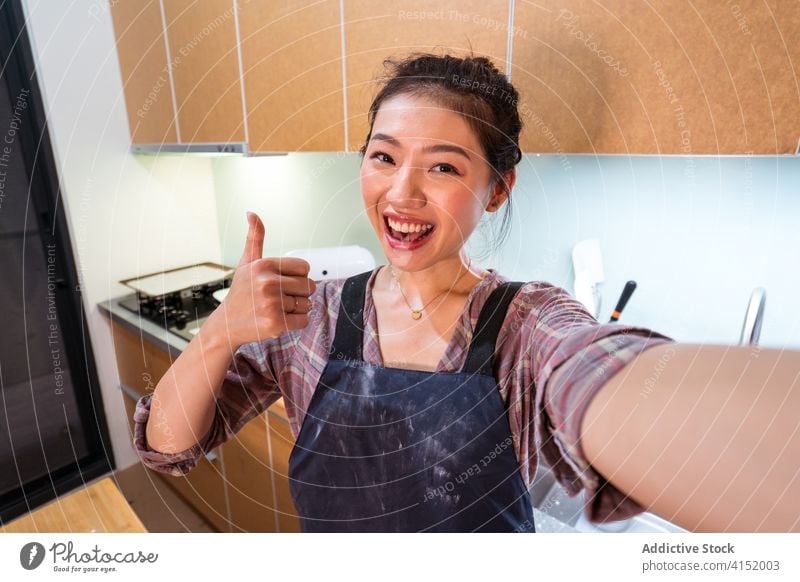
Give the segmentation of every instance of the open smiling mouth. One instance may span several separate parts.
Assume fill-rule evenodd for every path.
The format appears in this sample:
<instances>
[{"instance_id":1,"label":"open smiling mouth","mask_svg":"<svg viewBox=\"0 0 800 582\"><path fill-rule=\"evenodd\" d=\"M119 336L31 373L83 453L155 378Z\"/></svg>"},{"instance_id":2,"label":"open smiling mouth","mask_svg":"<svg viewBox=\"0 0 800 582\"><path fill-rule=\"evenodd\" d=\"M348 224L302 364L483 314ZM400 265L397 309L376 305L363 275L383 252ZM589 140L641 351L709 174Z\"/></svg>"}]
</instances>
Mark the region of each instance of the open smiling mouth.
<instances>
[{"instance_id":1,"label":"open smiling mouth","mask_svg":"<svg viewBox=\"0 0 800 582\"><path fill-rule=\"evenodd\" d=\"M384 223L389 237L394 240L401 243L418 243L429 238L435 229L435 225L425 224L427 225L404 223L399 223L384 216ZM402 232L407 229L409 232Z\"/></svg>"}]
</instances>

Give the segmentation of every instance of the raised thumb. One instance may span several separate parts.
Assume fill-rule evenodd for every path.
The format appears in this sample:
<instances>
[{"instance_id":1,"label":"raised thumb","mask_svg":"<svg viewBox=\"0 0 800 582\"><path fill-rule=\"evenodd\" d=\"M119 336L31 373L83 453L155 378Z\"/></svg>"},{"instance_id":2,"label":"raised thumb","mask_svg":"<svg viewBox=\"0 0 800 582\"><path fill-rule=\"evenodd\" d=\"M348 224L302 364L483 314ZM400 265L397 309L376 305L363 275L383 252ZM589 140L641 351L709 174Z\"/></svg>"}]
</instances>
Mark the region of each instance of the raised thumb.
<instances>
[{"instance_id":1,"label":"raised thumb","mask_svg":"<svg viewBox=\"0 0 800 582\"><path fill-rule=\"evenodd\" d=\"M252 212L246 212L249 226L244 250L239 264L240 266L254 261L261 258L263 254L263 247L265 232L264 226L258 215Z\"/></svg>"}]
</instances>

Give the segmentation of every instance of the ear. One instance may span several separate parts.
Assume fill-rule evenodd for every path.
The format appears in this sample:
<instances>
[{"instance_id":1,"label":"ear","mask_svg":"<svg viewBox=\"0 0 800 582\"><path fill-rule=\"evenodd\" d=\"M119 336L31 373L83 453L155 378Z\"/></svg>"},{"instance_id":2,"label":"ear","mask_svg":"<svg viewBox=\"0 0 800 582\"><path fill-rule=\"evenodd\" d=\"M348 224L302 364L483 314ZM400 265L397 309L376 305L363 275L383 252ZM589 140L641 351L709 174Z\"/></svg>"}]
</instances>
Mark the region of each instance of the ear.
<instances>
[{"instance_id":1,"label":"ear","mask_svg":"<svg viewBox=\"0 0 800 582\"><path fill-rule=\"evenodd\" d=\"M514 167L504 175L505 183L501 179L494 187L485 208L487 212L496 212L505 202L514 186L516 179L516 171Z\"/></svg>"}]
</instances>

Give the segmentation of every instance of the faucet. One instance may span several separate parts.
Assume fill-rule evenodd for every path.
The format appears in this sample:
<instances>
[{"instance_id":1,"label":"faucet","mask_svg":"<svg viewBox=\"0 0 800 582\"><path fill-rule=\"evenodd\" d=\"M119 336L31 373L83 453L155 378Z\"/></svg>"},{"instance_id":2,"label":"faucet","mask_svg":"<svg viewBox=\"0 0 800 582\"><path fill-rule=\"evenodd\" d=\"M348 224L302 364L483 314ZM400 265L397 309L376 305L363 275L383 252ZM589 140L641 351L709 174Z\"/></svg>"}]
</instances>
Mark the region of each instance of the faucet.
<instances>
[{"instance_id":1,"label":"faucet","mask_svg":"<svg viewBox=\"0 0 800 582\"><path fill-rule=\"evenodd\" d=\"M744 321L740 338L740 345L757 345L759 340L761 330L766 298L766 293L764 288L758 287L752 291L748 305Z\"/></svg>"}]
</instances>

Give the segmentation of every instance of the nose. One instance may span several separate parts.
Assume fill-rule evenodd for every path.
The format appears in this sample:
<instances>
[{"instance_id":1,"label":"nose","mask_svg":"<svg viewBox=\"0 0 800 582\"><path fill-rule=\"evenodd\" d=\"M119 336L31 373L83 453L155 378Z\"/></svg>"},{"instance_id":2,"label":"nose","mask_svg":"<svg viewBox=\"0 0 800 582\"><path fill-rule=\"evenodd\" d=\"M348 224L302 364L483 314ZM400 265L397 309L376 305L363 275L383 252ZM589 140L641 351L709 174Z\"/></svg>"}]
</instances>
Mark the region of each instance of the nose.
<instances>
[{"instance_id":1,"label":"nose","mask_svg":"<svg viewBox=\"0 0 800 582\"><path fill-rule=\"evenodd\" d=\"M405 164L392 174L390 187L386 194L386 200L390 203L392 207L400 209L402 208L417 209L426 205L426 199L422 185L423 175L423 169L409 164Z\"/></svg>"}]
</instances>

